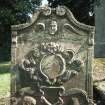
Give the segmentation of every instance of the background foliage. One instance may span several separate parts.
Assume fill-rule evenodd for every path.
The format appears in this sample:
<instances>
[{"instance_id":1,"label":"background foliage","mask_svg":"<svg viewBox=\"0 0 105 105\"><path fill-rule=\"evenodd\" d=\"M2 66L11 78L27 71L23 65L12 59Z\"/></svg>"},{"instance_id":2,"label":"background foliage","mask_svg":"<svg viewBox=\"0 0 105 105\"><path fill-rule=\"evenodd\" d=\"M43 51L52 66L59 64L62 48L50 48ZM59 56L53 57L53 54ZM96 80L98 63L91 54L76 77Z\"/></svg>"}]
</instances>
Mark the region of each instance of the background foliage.
<instances>
[{"instance_id":1,"label":"background foliage","mask_svg":"<svg viewBox=\"0 0 105 105\"><path fill-rule=\"evenodd\" d=\"M0 0L0 23L7 24L18 24L26 22L26 21L30 19L29 14L32 14L35 10L37 8L40 6L43 0ZM94 25L94 14L93 10L94 4L94 0L48 0L48 2L49 6L53 7L57 7L59 5L64 5L71 9L71 10L77 19L78 20L81 22L85 23L86 24Z\"/></svg>"},{"instance_id":2,"label":"background foliage","mask_svg":"<svg viewBox=\"0 0 105 105\"><path fill-rule=\"evenodd\" d=\"M41 4L41 0L0 0L0 23L3 24L18 24L26 22L29 18L29 13L33 13L35 9L36 8Z\"/></svg>"},{"instance_id":3,"label":"background foliage","mask_svg":"<svg viewBox=\"0 0 105 105\"><path fill-rule=\"evenodd\" d=\"M81 22L89 25L94 25L94 5L95 3L94 2L96 1L92 0L47 0L49 1L49 5L52 7L55 7L59 5L64 5L68 7L73 13L76 19Z\"/></svg>"},{"instance_id":4,"label":"background foliage","mask_svg":"<svg viewBox=\"0 0 105 105\"><path fill-rule=\"evenodd\" d=\"M11 42L11 25L15 25L25 23L29 21L30 19L30 15L32 15L35 11L38 8L42 5L42 1L44 0L0 0L0 61L10 60ZM93 12L94 4L94 0L46 0L48 1L48 5L52 7L53 8L58 6L59 5L64 5L68 7L73 13L76 19L81 22L90 25L94 25L94 10Z\"/></svg>"}]
</instances>

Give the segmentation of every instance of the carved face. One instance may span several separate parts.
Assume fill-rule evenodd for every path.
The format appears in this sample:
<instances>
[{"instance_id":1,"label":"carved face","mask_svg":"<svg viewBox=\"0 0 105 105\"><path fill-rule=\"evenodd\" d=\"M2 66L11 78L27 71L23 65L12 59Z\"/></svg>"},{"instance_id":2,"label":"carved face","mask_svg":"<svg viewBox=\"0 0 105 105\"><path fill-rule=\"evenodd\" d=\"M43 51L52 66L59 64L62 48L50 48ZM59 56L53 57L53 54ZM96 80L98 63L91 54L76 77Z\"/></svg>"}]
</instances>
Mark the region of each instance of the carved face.
<instances>
[{"instance_id":1,"label":"carved face","mask_svg":"<svg viewBox=\"0 0 105 105\"><path fill-rule=\"evenodd\" d=\"M50 28L49 27L49 32L52 36L53 35L57 32L57 22L55 21L51 21Z\"/></svg>"}]
</instances>

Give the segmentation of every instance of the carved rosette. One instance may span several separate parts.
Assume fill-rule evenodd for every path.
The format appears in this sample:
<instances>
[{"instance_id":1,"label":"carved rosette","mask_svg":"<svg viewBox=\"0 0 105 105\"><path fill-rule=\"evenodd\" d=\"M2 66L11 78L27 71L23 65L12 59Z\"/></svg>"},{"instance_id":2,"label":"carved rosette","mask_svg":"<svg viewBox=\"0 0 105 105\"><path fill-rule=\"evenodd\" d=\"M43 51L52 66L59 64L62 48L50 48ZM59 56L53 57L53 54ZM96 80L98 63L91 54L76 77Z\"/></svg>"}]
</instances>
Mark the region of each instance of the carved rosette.
<instances>
[{"instance_id":1,"label":"carved rosette","mask_svg":"<svg viewBox=\"0 0 105 105\"><path fill-rule=\"evenodd\" d=\"M64 7L62 6L58 6L56 9L56 13L58 16L62 16L66 14L66 11ZM42 8L42 11L45 16L47 16L51 15L52 12L50 7L46 6Z\"/></svg>"},{"instance_id":2,"label":"carved rosette","mask_svg":"<svg viewBox=\"0 0 105 105\"><path fill-rule=\"evenodd\" d=\"M83 66L83 62L79 59L73 59L75 58L74 53L72 50L68 49L63 49L59 44L52 42L50 43L44 43L40 44L37 48L32 50L26 55L25 59L23 59L22 63L20 65L21 68L26 71L30 73L31 78L36 80L41 77L38 77L38 74L45 78L45 80L42 79L43 82L49 82L50 85L53 85L57 83L58 84L62 84L62 83L67 81L71 79L70 78L75 76L79 73Z\"/></svg>"},{"instance_id":3,"label":"carved rosette","mask_svg":"<svg viewBox=\"0 0 105 105\"><path fill-rule=\"evenodd\" d=\"M46 6L42 8L42 11L45 16L47 16L51 15L51 8L47 6Z\"/></svg>"},{"instance_id":4,"label":"carved rosette","mask_svg":"<svg viewBox=\"0 0 105 105\"><path fill-rule=\"evenodd\" d=\"M62 7L58 6L56 10L56 14L60 16L62 16L66 14L66 10Z\"/></svg>"}]
</instances>

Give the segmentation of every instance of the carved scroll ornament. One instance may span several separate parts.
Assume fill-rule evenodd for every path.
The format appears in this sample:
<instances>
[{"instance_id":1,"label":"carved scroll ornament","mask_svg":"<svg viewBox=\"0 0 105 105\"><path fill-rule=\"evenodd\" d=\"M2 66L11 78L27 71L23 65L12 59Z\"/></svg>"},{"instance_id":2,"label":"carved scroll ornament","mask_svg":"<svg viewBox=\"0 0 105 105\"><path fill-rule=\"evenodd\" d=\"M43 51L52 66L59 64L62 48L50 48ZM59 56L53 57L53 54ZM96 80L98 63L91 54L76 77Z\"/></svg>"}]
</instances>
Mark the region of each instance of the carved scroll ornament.
<instances>
[{"instance_id":1,"label":"carved scroll ornament","mask_svg":"<svg viewBox=\"0 0 105 105\"><path fill-rule=\"evenodd\" d=\"M52 42L50 43L43 43L36 48L38 49L34 49L27 54L25 58L26 59L23 59L21 64L20 65L21 68L26 71L29 72L30 75L32 79L36 79L37 81L38 77L39 79L38 74L40 75L41 74L45 79L45 81L43 81L43 78L42 81L44 82L48 82L53 85L57 83L63 84L62 83L62 82L66 82L66 81L70 80L70 78L75 76L78 75L78 74L81 70L83 66L83 62L79 59L74 59L74 55L75 56L73 51L69 49L66 49L66 50L62 48L59 44Z\"/></svg>"}]
</instances>

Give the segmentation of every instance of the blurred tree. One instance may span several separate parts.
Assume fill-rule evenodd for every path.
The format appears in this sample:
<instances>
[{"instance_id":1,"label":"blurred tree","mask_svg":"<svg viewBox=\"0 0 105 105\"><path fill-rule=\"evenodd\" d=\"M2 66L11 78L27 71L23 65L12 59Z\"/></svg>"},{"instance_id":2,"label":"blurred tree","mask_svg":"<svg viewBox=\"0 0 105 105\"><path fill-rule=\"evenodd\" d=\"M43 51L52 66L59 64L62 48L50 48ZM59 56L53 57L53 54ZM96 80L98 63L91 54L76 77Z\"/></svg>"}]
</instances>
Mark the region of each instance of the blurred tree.
<instances>
[{"instance_id":1,"label":"blurred tree","mask_svg":"<svg viewBox=\"0 0 105 105\"><path fill-rule=\"evenodd\" d=\"M53 7L57 7L59 5L64 5L68 7L73 13L76 19L81 22L89 25L94 25L94 4L95 0L48 0L50 6Z\"/></svg>"},{"instance_id":2,"label":"blurred tree","mask_svg":"<svg viewBox=\"0 0 105 105\"><path fill-rule=\"evenodd\" d=\"M30 19L29 13L30 14L31 14L35 11L35 7L36 8L40 5L42 0L0 0L0 24L18 24L23 23Z\"/></svg>"},{"instance_id":3,"label":"blurred tree","mask_svg":"<svg viewBox=\"0 0 105 105\"><path fill-rule=\"evenodd\" d=\"M24 23L28 21L29 19L30 21L30 14L32 14L35 10L37 7L41 5L41 1L43 0L0 0L0 61L5 61L10 60L11 56L10 58L11 52L11 25Z\"/></svg>"}]
</instances>

